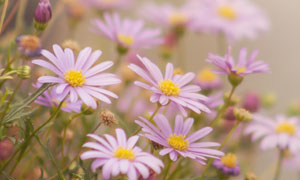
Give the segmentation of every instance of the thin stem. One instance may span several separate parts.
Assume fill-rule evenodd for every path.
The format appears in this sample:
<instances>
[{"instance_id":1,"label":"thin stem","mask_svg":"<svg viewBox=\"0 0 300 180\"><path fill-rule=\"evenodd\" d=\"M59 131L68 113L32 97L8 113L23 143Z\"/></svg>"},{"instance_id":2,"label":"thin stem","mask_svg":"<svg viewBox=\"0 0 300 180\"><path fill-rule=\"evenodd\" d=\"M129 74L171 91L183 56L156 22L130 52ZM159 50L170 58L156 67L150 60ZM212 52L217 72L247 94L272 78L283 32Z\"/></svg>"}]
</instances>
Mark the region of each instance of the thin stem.
<instances>
[{"instance_id":1,"label":"thin stem","mask_svg":"<svg viewBox=\"0 0 300 180\"><path fill-rule=\"evenodd\" d=\"M241 121L236 121L235 125L233 127L227 135L219 147L218 150L221 150L231 137L239 125ZM211 157L208 161L208 162L203 171L199 179L200 180L202 180L207 172L213 161L213 160Z\"/></svg>"},{"instance_id":2,"label":"thin stem","mask_svg":"<svg viewBox=\"0 0 300 180\"><path fill-rule=\"evenodd\" d=\"M29 143L33 137L53 119L55 118L58 113L59 113L64 101L65 100L61 101L55 112L51 115L49 119L36 129L25 141L23 146L20 146L21 150L21 151L18 157L16 162L10 172L10 174L12 174L22 158L26 149L29 144ZM7 165L7 164L9 161L5 164ZM2 169L0 171L2 171L3 167ZM5 166L4 167L5 169Z\"/></svg>"},{"instance_id":3,"label":"thin stem","mask_svg":"<svg viewBox=\"0 0 300 180\"><path fill-rule=\"evenodd\" d=\"M5 17L8 5L8 0L5 0L4 3L4 4L1 15L0 22L0 35L2 31L2 28Z\"/></svg>"},{"instance_id":4,"label":"thin stem","mask_svg":"<svg viewBox=\"0 0 300 180\"><path fill-rule=\"evenodd\" d=\"M168 159L169 161L165 170L164 171L164 175L163 180L166 180L168 175L168 170L169 172L172 162L172 160Z\"/></svg>"},{"instance_id":5,"label":"thin stem","mask_svg":"<svg viewBox=\"0 0 300 180\"><path fill-rule=\"evenodd\" d=\"M114 73L118 68L120 66L121 60L124 55L120 53L118 53L117 57L114 63L114 67L113 65L112 69Z\"/></svg>"},{"instance_id":6,"label":"thin stem","mask_svg":"<svg viewBox=\"0 0 300 180\"><path fill-rule=\"evenodd\" d=\"M228 97L226 100L226 101L218 112L216 117L215 118L209 125L209 126L214 127L217 123L224 115L227 109L230 105L230 102L233 94L236 88L236 86L232 86L232 88Z\"/></svg>"},{"instance_id":7,"label":"thin stem","mask_svg":"<svg viewBox=\"0 0 300 180\"><path fill-rule=\"evenodd\" d=\"M150 118L149 117L149 122L152 123L153 123L153 119L156 114L157 114L160 109L162 105L158 103L157 102L157 106L155 110L152 114ZM140 126L135 132L134 134L138 134L140 132L142 128Z\"/></svg>"},{"instance_id":8,"label":"thin stem","mask_svg":"<svg viewBox=\"0 0 300 180\"><path fill-rule=\"evenodd\" d=\"M282 150L280 150L279 155L279 157L276 168L274 180L278 180L280 176L280 172L283 159L284 155L284 151Z\"/></svg>"}]
</instances>

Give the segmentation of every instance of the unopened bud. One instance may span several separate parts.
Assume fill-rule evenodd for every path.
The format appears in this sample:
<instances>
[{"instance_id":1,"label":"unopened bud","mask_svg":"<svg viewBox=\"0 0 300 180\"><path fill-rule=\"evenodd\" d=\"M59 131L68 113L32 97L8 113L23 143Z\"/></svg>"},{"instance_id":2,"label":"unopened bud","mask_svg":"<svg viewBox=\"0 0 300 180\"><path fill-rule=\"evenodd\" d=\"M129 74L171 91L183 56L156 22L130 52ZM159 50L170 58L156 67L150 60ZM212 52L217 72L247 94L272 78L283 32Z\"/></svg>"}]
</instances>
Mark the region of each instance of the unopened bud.
<instances>
[{"instance_id":1,"label":"unopened bud","mask_svg":"<svg viewBox=\"0 0 300 180\"><path fill-rule=\"evenodd\" d=\"M230 94L229 92L227 93L225 93L223 98L224 100L224 102L228 102L229 101L229 105L233 105L232 106L237 104L239 101L239 97L234 94L230 97L230 100L229 98Z\"/></svg>"},{"instance_id":2,"label":"unopened bud","mask_svg":"<svg viewBox=\"0 0 300 180\"><path fill-rule=\"evenodd\" d=\"M72 50L76 53L78 53L80 51L80 47L78 43L76 41L70 40L64 40L66 41L62 42L62 44L61 44L64 49L67 48L68 48Z\"/></svg>"},{"instance_id":3,"label":"unopened bud","mask_svg":"<svg viewBox=\"0 0 300 180\"><path fill-rule=\"evenodd\" d=\"M6 160L12 155L14 146L13 142L9 139L3 139L5 140L1 140L0 143L0 160L4 161L5 160Z\"/></svg>"},{"instance_id":4,"label":"unopened bud","mask_svg":"<svg viewBox=\"0 0 300 180\"><path fill-rule=\"evenodd\" d=\"M233 114L234 108L233 106L229 106L226 111L224 117L225 120L229 120L232 121L236 119L234 113Z\"/></svg>"},{"instance_id":5,"label":"unopened bud","mask_svg":"<svg viewBox=\"0 0 300 180\"><path fill-rule=\"evenodd\" d=\"M47 24L51 18L52 16L52 8L50 3L49 0L40 0L40 1L36 9L35 8L34 19L34 25L37 31L44 31L45 27L46 29Z\"/></svg>"},{"instance_id":6,"label":"unopened bud","mask_svg":"<svg viewBox=\"0 0 300 180\"><path fill-rule=\"evenodd\" d=\"M99 115L99 119L102 124L106 126L110 127L115 124L118 124L118 122L116 118L115 119L115 115L110 111L108 110L104 110L100 112Z\"/></svg>"},{"instance_id":7,"label":"unopened bud","mask_svg":"<svg viewBox=\"0 0 300 180\"><path fill-rule=\"evenodd\" d=\"M17 74L20 78L25 79L26 79L30 78L31 68L30 66L26 65L18 67L17 72Z\"/></svg>"},{"instance_id":8,"label":"unopened bud","mask_svg":"<svg viewBox=\"0 0 300 180\"><path fill-rule=\"evenodd\" d=\"M259 110L260 106L260 98L257 94L253 93L249 93L245 96L243 104L243 107L251 112L255 112Z\"/></svg>"},{"instance_id":9,"label":"unopened bud","mask_svg":"<svg viewBox=\"0 0 300 180\"><path fill-rule=\"evenodd\" d=\"M248 111L242 108L235 108L233 112L235 117L238 121L245 122L247 122L251 120L252 118L252 114Z\"/></svg>"},{"instance_id":10,"label":"unopened bud","mask_svg":"<svg viewBox=\"0 0 300 180\"><path fill-rule=\"evenodd\" d=\"M253 173L246 173L245 180L257 180L258 179L257 176Z\"/></svg>"}]
</instances>

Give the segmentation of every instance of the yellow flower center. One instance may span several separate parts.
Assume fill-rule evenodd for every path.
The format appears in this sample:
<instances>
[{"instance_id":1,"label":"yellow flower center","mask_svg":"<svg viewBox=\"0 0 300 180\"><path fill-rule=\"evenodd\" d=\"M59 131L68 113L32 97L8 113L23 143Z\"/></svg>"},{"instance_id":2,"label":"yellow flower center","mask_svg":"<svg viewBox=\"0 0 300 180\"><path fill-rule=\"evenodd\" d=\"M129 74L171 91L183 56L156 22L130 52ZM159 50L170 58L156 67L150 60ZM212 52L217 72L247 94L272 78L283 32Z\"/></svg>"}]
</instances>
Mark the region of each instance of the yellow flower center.
<instances>
[{"instance_id":1,"label":"yellow flower center","mask_svg":"<svg viewBox=\"0 0 300 180\"><path fill-rule=\"evenodd\" d=\"M51 100L56 103L58 105L62 102L60 101L55 98ZM63 108L67 106L67 103L65 101L63 102L61 107Z\"/></svg>"},{"instance_id":2,"label":"yellow flower center","mask_svg":"<svg viewBox=\"0 0 300 180\"><path fill-rule=\"evenodd\" d=\"M181 135L172 134L167 140L168 144L173 148L177 150L183 151L188 149L189 145L188 139L187 141L185 138L185 136Z\"/></svg>"},{"instance_id":3,"label":"yellow flower center","mask_svg":"<svg viewBox=\"0 0 300 180\"><path fill-rule=\"evenodd\" d=\"M236 71L237 74L244 73L247 69L244 67L236 67L234 68L238 71Z\"/></svg>"},{"instance_id":4,"label":"yellow flower center","mask_svg":"<svg viewBox=\"0 0 300 180\"><path fill-rule=\"evenodd\" d=\"M186 15L182 13L178 12L176 12L169 16L169 23L174 26L182 25L186 23L188 19Z\"/></svg>"},{"instance_id":5,"label":"yellow flower center","mask_svg":"<svg viewBox=\"0 0 300 180\"><path fill-rule=\"evenodd\" d=\"M237 18L237 14L233 8L228 5L224 5L220 7L219 6L218 13L219 15L224 18L229 20L233 20Z\"/></svg>"},{"instance_id":6,"label":"yellow flower center","mask_svg":"<svg viewBox=\"0 0 300 180\"><path fill-rule=\"evenodd\" d=\"M72 86L74 87L81 86L85 83L85 76L82 75L82 70L78 71L72 70L72 69L68 71L67 71L64 76L65 80L66 81Z\"/></svg>"},{"instance_id":7,"label":"yellow flower center","mask_svg":"<svg viewBox=\"0 0 300 180\"><path fill-rule=\"evenodd\" d=\"M114 157L118 158L119 159L124 159L133 160L135 159L135 155L132 149L124 149L121 145L114 153Z\"/></svg>"},{"instance_id":8,"label":"yellow flower center","mask_svg":"<svg viewBox=\"0 0 300 180\"><path fill-rule=\"evenodd\" d=\"M124 45L129 46L133 44L134 42L134 38L131 36L126 35L122 34L118 34L118 38L120 42Z\"/></svg>"},{"instance_id":9,"label":"yellow flower center","mask_svg":"<svg viewBox=\"0 0 300 180\"><path fill-rule=\"evenodd\" d=\"M163 93L164 94L168 96L178 96L181 91L180 87L179 87L177 83L176 86L172 80L170 80L164 79L166 80L162 80L158 85L159 88Z\"/></svg>"},{"instance_id":10,"label":"yellow flower center","mask_svg":"<svg viewBox=\"0 0 300 180\"><path fill-rule=\"evenodd\" d=\"M294 135L296 131L296 127L295 125L288 122L285 122L278 124L276 128L276 132L279 133L286 133L290 135Z\"/></svg>"},{"instance_id":11,"label":"yellow flower center","mask_svg":"<svg viewBox=\"0 0 300 180\"><path fill-rule=\"evenodd\" d=\"M230 153L227 154L221 158L221 160L222 164L226 166L227 167L232 168L236 167L237 162L237 158L234 154Z\"/></svg>"},{"instance_id":12,"label":"yellow flower center","mask_svg":"<svg viewBox=\"0 0 300 180\"><path fill-rule=\"evenodd\" d=\"M216 74L212 72L210 68L205 68L205 69L198 73L198 78L200 81L207 82L213 82L217 79L217 75Z\"/></svg>"}]
</instances>

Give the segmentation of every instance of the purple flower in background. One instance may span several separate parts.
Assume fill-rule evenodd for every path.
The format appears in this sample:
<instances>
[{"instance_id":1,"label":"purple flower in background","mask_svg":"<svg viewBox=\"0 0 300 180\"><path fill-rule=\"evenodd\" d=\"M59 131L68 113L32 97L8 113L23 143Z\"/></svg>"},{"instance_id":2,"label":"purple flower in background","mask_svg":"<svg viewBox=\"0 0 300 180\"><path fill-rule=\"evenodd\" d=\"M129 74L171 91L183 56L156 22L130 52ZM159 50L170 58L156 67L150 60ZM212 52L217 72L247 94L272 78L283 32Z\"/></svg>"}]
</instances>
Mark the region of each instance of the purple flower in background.
<instances>
[{"instance_id":1,"label":"purple flower in background","mask_svg":"<svg viewBox=\"0 0 300 180\"><path fill-rule=\"evenodd\" d=\"M34 16L34 20L39 23L44 24L49 23L47 22L51 19L52 15L52 8L50 3L49 0L40 0L40 1L36 9L35 10Z\"/></svg>"},{"instance_id":2,"label":"purple flower in background","mask_svg":"<svg viewBox=\"0 0 300 180\"><path fill-rule=\"evenodd\" d=\"M194 120L193 118L188 118L184 121L182 116L177 115L175 121L175 126L173 130L172 129L167 118L163 114L159 114L153 118L157 126L155 126L147 120L140 116L140 120L136 120L135 122L142 127L142 131L141 135L165 147L158 153L163 156L169 153L169 156L172 161L176 161L178 157L178 154L184 157L187 157L195 160L204 165L207 158L219 158L219 156L224 156L223 152L210 148L213 147L218 147L220 144L213 142L196 142L207 135L212 131L212 127L206 127L199 130L187 136L193 124Z\"/></svg>"},{"instance_id":3,"label":"purple flower in background","mask_svg":"<svg viewBox=\"0 0 300 180\"><path fill-rule=\"evenodd\" d=\"M133 48L137 49L142 48L150 48L161 43L162 43L162 39L159 37L162 32L158 29L144 29L144 22L140 20L139 21L135 21L128 19L121 20L119 14L115 13L112 16L105 12L104 16L104 20L97 19L93 20L93 26L92 31L98 34L103 35L108 38L118 43L118 45L124 48Z\"/></svg>"},{"instance_id":4,"label":"purple flower in background","mask_svg":"<svg viewBox=\"0 0 300 180\"><path fill-rule=\"evenodd\" d=\"M260 146L262 150L272 149L273 148L278 147L283 150L288 148L292 154L298 153L300 149L300 142L299 119L296 117L287 117L283 115L279 115L275 117L275 120L264 117L259 115L255 115L252 122L245 130L245 134L252 134L252 140L254 141L262 137L261 143L260 141Z\"/></svg>"},{"instance_id":5,"label":"purple flower in background","mask_svg":"<svg viewBox=\"0 0 300 180\"><path fill-rule=\"evenodd\" d=\"M198 7L198 19L193 25L193 29L197 30L201 32L219 33L224 35L230 43L231 42L240 40L244 38L255 39L260 32L264 32L268 30L270 25L268 20L264 12L252 2L247 0L204 0L202 1L194 1L199 4L195 6Z\"/></svg>"},{"instance_id":6,"label":"purple flower in background","mask_svg":"<svg viewBox=\"0 0 300 180\"><path fill-rule=\"evenodd\" d=\"M219 160L220 159L214 160L213 164L217 169L221 171L221 173L227 175L238 176L240 173L240 167L237 161L237 157L233 154L232 153L228 153L224 156Z\"/></svg>"},{"instance_id":7,"label":"purple flower in background","mask_svg":"<svg viewBox=\"0 0 300 180\"><path fill-rule=\"evenodd\" d=\"M92 8L98 9L103 11L107 10L106 11L119 9L123 9L127 8L132 4L133 0L80 0L80 1L82 4Z\"/></svg>"},{"instance_id":8,"label":"purple flower in background","mask_svg":"<svg viewBox=\"0 0 300 180\"><path fill-rule=\"evenodd\" d=\"M63 99L62 97L61 99L61 95L57 94L55 88L52 88L49 92L49 90L46 91L40 96L35 100L35 103L45 106L50 107L57 107ZM63 103L61 109L66 112L74 112L79 113L81 110L82 101L80 100L74 103L70 102L70 98L67 98ZM42 86L40 85L42 84L38 83L34 85L32 85L36 88L38 88Z\"/></svg>"},{"instance_id":9,"label":"purple flower in background","mask_svg":"<svg viewBox=\"0 0 300 180\"><path fill-rule=\"evenodd\" d=\"M21 35L16 38L16 42L18 46L18 50L24 55L28 57L33 57L40 56L41 54L41 44L40 40L37 36L31 35Z\"/></svg>"},{"instance_id":10,"label":"purple flower in background","mask_svg":"<svg viewBox=\"0 0 300 180\"><path fill-rule=\"evenodd\" d=\"M213 54L209 54L207 61L207 62L211 63L220 69L218 70L213 70L213 72L221 74L225 74L229 75L232 74L240 76L244 76L248 74L259 73L265 73L269 72L269 65L262 61L254 61L258 53L258 51L257 50L251 53L250 57L248 59L247 56L247 52L246 48L242 48L240 51L239 56L237 63L235 61L231 54L231 49L229 46L227 54L223 57L217 56Z\"/></svg>"},{"instance_id":11,"label":"purple flower in background","mask_svg":"<svg viewBox=\"0 0 300 180\"><path fill-rule=\"evenodd\" d=\"M203 91L209 91L214 90L221 87L222 85L221 79L218 76L218 75L213 72L212 72L210 68L206 68L202 70L198 73L198 74L195 80L195 83L200 85L199 86L202 88Z\"/></svg>"},{"instance_id":12,"label":"purple flower in background","mask_svg":"<svg viewBox=\"0 0 300 180\"><path fill-rule=\"evenodd\" d=\"M97 50L92 53L92 49L88 47L79 52L76 62L72 49L67 48L63 51L59 45L53 45L54 54L46 50L42 50L41 54L48 59L51 63L40 59L31 61L34 63L48 69L56 74L58 76L43 76L38 79L38 82L43 83L56 83L55 89L57 94L61 95L63 99L68 95L70 95L70 101L73 103L77 102L79 96L82 101L87 105L95 109L98 106L94 98L109 104L112 102L107 96L117 98L117 95L103 88L105 86L110 85L117 84L121 82L116 76L117 75L109 73L105 73L99 74L99 73L109 68L114 64L110 61L103 62L95 66L93 66L98 59L102 53L100 50Z\"/></svg>"},{"instance_id":13,"label":"purple flower in background","mask_svg":"<svg viewBox=\"0 0 300 180\"><path fill-rule=\"evenodd\" d=\"M140 60L144 65L147 71L138 66L134 64L130 64L128 67L151 84L149 84L139 81L135 81L136 85L148 90L152 90L153 94L149 100L154 103L159 103L164 106L170 102L174 103L184 116L187 116L187 113L184 108L187 108L199 114L202 111L207 112L211 112L203 103L199 102L207 100L207 97L198 93L201 90L199 86L195 85L187 85L195 78L195 74L190 72L183 75L174 75L174 69L173 64L169 63L166 66L165 76L163 76L159 68L153 63L149 59L138 56Z\"/></svg>"},{"instance_id":14,"label":"purple flower in background","mask_svg":"<svg viewBox=\"0 0 300 180\"><path fill-rule=\"evenodd\" d=\"M243 107L247 110L251 112L257 112L259 110L260 106L260 98L258 94L254 93L247 93L244 98L243 103Z\"/></svg>"},{"instance_id":15,"label":"purple flower in background","mask_svg":"<svg viewBox=\"0 0 300 180\"><path fill-rule=\"evenodd\" d=\"M120 129L116 129L116 134L117 138L104 133L105 139L94 134L89 134L88 136L96 140L98 142L88 142L83 145L83 147L91 148L92 150L87 151L81 154L81 160L91 159L95 159L91 166L93 173L98 168L102 166L102 177L106 180L119 175L120 174L126 174L130 180L137 180L139 174L145 179L149 177L151 170L159 174L164 166L161 160L157 158L149 153L141 151L143 150L135 145L139 138L139 136L132 136L127 140L124 130Z\"/></svg>"}]
</instances>

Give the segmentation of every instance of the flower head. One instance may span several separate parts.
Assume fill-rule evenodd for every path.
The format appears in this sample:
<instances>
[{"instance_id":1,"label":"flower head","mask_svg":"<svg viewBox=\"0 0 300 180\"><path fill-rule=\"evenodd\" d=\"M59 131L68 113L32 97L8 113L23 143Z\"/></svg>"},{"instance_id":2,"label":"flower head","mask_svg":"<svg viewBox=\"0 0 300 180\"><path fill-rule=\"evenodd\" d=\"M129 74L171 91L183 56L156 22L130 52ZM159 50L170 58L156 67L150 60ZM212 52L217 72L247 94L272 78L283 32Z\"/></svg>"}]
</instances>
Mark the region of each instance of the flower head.
<instances>
[{"instance_id":1,"label":"flower head","mask_svg":"<svg viewBox=\"0 0 300 180\"><path fill-rule=\"evenodd\" d=\"M149 48L156 45L161 43L162 39L159 37L160 33L161 33L159 29L144 29L144 22L140 20L139 21L135 21L128 19L121 20L119 14L115 13L112 15L105 13L104 16L104 20L97 19L93 21L93 31L110 39L118 43L119 46L128 50L130 48Z\"/></svg>"},{"instance_id":2,"label":"flower head","mask_svg":"<svg viewBox=\"0 0 300 180\"><path fill-rule=\"evenodd\" d=\"M231 153L228 153L222 157L221 158L220 160L214 160L213 165L220 171L224 174L227 175L231 175L235 176L239 175L240 171L240 167L237 161L237 156Z\"/></svg>"},{"instance_id":3,"label":"flower head","mask_svg":"<svg viewBox=\"0 0 300 180\"><path fill-rule=\"evenodd\" d=\"M53 48L55 55L46 50L42 50L41 54L45 57L49 59L50 63L44 60L34 60L33 63L41 66L50 70L58 76L42 76L37 80L41 83L56 83L55 88L57 94L61 95L63 99L68 95L70 95L70 100L72 103L77 102L79 96L82 101L87 105L95 109L98 106L94 98L98 99L106 103L111 103L111 100L107 96L117 98L117 95L103 88L104 86L116 84L120 83L120 81L115 74L108 73L104 73L100 74L99 73L109 68L114 64L110 61L103 62L97 65L93 66L98 59L102 53L100 50L97 50L92 53L92 49L88 47L80 51L76 61L72 50L68 48L62 50L60 46L54 44Z\"/></svg>"},{"instance_id":4,"label":"flower head","mask_svg":"<svg viewBox=\"0 0 300 180\"><path fill-rule=\"evenodd\" d=\"M278 147L283 150L287 148L289 149L291 153L295 154L295 153L299 152L300 148L300 142L299 119L296 117L287 117L283 115L279 115L275 117L275 120L270 119L259 115L253 117L253 122L246 128L245 133L248 134L252 134L252 141L262 138L260 144L261 150L265 150L273 148Z\"/></svg>"},{"instance_id":5,"label":"flower head","mask_svg":"<svg viewBox=\"0 0 300 180\"><path fill-rule=\"evenodd\" d=\"M171 102L171 103L175 104L178 109L186 116L187 114L184 108L187 108L199 114L201 110L202 111L209 112L211 111L203 104L199 101L206 101L207 97L198 93L200 91L200 87L196 85L187 85L195 78L195 74L190 72L183 75L174 75L174 69L173 64L169 63L167 64L166 69L165 76L163 76L159 68L153 63L149 59L138 56L140 60L144 65L147 71L136 65L132 64L129 65L129 68L135 72L151 84L147 84L139 81L135 81L136 85L151 91L154 93L149 100L154 103L158 102L164 106Z\"/></svg>"},{"instance_id":6,"label":"flower head","mask_svg":"<svg viewBox=\"0 0 300 180\"><path fill-rule=\"evenodd\" d=\"M188 134L194 122L193 118L188 118L184 121L182 116L178 115L176 116L174 129L172 129L167 118L163 114L159 114L153 118L157 127L152 124L147 120L140 116L140 120L136 120L135 122L142 127L142 131L141 135L165 147L158 153L163 156L169 154L170 160L176 161L178 157L178 154L184 157L188 157L197 161L203 165L208 158L218 158L224 154L222 152L211 148L219 146L219 143L209 142L196 142L204 137L212 131L212 128L208 127L203 128L189 135Z\"/></svg>"},{"instance_id":7,"label":"flower head","mask_svg":"<svg viewBox=\"0 0 300 180\"><path fill-rule=\"evenodd\" d=\"M18 50L24 55L28 57L31 57L40 56L41 48L41 44L40 40L37 36L31 35L20 35L20 36L16 38L16 42L18 46Z\"/></svg>"},{"instance_id":8,"label":"flower head","mask_svg":"<svg viewBox=\"0 0 300 180\"><path fill-rule=\"evenodd\" d=\"M35 103L45 106L50 107L57 107L63 99L62 96L56 93L56 89L55 87L50 90L47 90L40 96L35 100ZM79 113L81 110L82 101L80 100L76 102L72 103L70 100L70 98L67 98L63 103L61 109L66 112L75 112ZM39 88L43 85L40 83L38 83L33 85L35 88Z\"/></svg>"},{"instance_id":9,"label":"flower head","mask_svg":"<svg viewBox=\"0 0 300 180\"><path fill-rule=\"evenodd\" d=\"M193 28L201 32L208 32L224 34L228 41L232 42L240 40L244 38L255 39L259 32L266 32L269 28L269 22L264 12L258 7L253 3L248 0L213 0L215 1L207 0L202 1L198 1L198 17L197 15L198 20L194 23Z\"/></svg>"},{"instance_id":10,"label":"flower head","mask_svg":"<svg viewBox=\"0 0 300 180\"><path fill-rule=\"evenodd\" d=\"M149 177L151 169L156 173L160 173L161 170L164 166L161 160L150 154L142 151L139 147L135 146L139 136L132 136L127 140L124 130L120 129L116 129L116 134L117 138L107 134L104 134L105 138L100 137L94 134L89 134L88 136L96 140L98 142L88 142L83 145L83 147L91 148L92 150L87 151L82 154L81 157L82 160L91 159L95 159L91 166L94 173L98 167L102 167L102 175L103 179L110 179L111 176L114 177L120 174L126 174L130 180L137 180L139 174L145 179Z\"/></svg>"},{"instance_id":11,"label":"flower head","mask_svg":"<svg viewBox=\"0 0 300 180\"><path fill-rule=\"evenodd\" d=\"M218 88L222 86L222 83L220 79L217 74L215 74L210 68L206 68L202 70L198 73L198 74L195 80L195 83L199 84L199 85L202 89L203 90L210 91Z\"/></svg>"},{"instance_id":12,"label":"flower head","mask_svg":"<svg viewBox=\"0 0 300 180\"><path fill-rule=\"evenodd\" d=\"M207 60L207 62L214 64L215 66L219 68L219 70L214 70L213 72L221 74L234 75L240 76L242 77L248 74L259 73L264 73L269 72L269 65L262 61L254 61L258 53L258 51L254 51L250 56L251 57L247 58L247 52L246 48L242 48L240 51L239 57L237 63L234 60L234 59L231 54L231 48L228 48L228 50L227 54L223 57L218 56L211 54L209 54L209 56Z\"/></svg>"}]
</instances>

